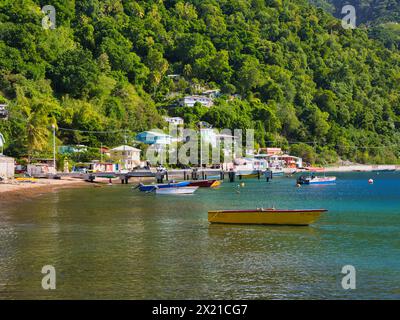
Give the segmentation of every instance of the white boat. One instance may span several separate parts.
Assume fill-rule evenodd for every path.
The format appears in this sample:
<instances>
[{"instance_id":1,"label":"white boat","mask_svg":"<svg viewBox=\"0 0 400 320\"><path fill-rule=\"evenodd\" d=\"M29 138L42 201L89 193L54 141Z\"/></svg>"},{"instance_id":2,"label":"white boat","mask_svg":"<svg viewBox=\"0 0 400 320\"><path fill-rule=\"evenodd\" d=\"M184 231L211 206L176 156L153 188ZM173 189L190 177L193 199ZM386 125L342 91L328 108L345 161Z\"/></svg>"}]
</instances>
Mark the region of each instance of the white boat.
<instances>
[{"instance_id":1,"label":"white boat","mask_svg":"<svg viewBox=\"0 0 400 320\"><path fill-rule=\"evenodd\" d=\"M200 187L171 187L173 188L157 189L155 190L156 194L167 195L177 195L188 194L192 194Z\"/></svg>"},{"instance_id":2,"label":"white boat","mask_svg":"<svg viewBox=\"0 0 400 320\"><path fill-rule=\"evenodd\" d=\"M302 176L298 178L297 183L300 184L312 185L313 184L330 184L335 183L336 179L337 178L333 176L329 177L325 177L307 176Z\"/></svg>"}]
</instances>

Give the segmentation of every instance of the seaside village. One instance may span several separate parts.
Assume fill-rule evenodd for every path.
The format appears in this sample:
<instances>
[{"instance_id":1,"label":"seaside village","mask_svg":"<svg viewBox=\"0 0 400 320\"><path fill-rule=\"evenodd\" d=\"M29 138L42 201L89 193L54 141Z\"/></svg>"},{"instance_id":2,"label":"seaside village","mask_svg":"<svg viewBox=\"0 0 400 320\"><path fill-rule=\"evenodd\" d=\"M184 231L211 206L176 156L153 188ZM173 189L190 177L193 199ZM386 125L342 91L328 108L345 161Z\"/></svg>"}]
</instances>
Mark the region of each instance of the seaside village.
<instances>
[{"instance_id":1,"label":"seaside village","mask_svg":"<svg viewBox=\"0 0 400 320\"><path fill-rule=\"evenodd\" d=\"M140 146L147 148L151 146L159 151L166 150L173 143L185 142L180 139L158 130L137 133L131 146L126 144L109 147L103 146L96 149L84 145L64 146L55 146L53 156L48 158L33 158L30 162L18 163L11 157L4 154L4 148L6 144L4 136L0 133L0 178L3 182L18 177L46 177L60 173L123 173L141 170L157 171L157 165L152 164L146 158L145 150L141 150ZM246 150L246 156L233 159L232 154L236 141L236 137L221 134L207 123L200 123L201 144L209 145L213 148L221 146L221 151L226 156L231 155L230 161L216 165L203 165L204 169L208 168L247 173L253 172L257 170L273 170L275 174L283 173L285 169L292 170L303 166L302 159L288 154L280 148L266 148L258 150ZM208 90L199 95L186 96L177 100L177 106L194 107L197 103L207 107L212 107L214 98L218 97L220 90ZM186 125L181 117L169 117L165 116L164 119L166 123L177 128L183 129ZM0 105L0 120L7 120L8 116L7 105ZM87 159L87 155L89 148L92 158ZM158 165L169 167L162 162ZM179 169L179 166L174 168Z\"/></svg>"}]
</instances>

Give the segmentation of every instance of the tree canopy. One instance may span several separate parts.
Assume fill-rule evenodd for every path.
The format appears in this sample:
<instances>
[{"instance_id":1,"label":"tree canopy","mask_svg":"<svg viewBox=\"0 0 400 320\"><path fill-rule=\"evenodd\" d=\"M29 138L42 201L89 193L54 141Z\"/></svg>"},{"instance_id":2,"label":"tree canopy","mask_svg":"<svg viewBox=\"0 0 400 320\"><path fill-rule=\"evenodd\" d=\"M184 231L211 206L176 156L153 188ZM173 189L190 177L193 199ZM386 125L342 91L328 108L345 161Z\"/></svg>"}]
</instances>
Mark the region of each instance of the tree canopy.
<instances>
[{"instance_id":1,"label":"tree canopy","mask_svg":"<svg viewBox=\"0 0 400 320\"><path fill-rule=\"evenodd\" d=\"M9 103L10 120L0 122L0 131L6 136L8 153L16 157L49 151L46 132L54 122L58 125L57 137L60 144L115 145L123 142L128 131L131 140L138 131L164 126L161 115L167 114L183 116L188 126L194 126L197 120L207 121L219 128L254 128L259 146L288 146L294 143L297 154L304 144L314 146L313 150L329 159L340 158L363 162L392 162L399 158L400 95L399 91L400 59L398 48L372 39L371 33L363 28L344 30L339 20L305 0L150 0L146 1L124 0L76 0L53 1L57 14L57 29L44 30L41 25L42 14L39 0L3 0L0 5L0 100ZM174 98L205 88L221 88L223 95L212 108L172 108ZM169 74L180 74L180 80L170 79ZM241 98L231 99L233 93L239 94Z\"/></svg>"}]
</instances>

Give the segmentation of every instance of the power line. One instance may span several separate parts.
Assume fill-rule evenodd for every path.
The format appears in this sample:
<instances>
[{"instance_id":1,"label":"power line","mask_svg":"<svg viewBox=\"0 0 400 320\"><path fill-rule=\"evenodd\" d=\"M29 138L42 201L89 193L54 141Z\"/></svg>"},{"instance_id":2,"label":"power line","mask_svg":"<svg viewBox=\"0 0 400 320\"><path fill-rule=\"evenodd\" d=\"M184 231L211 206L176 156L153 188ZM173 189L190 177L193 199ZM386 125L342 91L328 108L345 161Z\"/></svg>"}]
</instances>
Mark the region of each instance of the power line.
<instances>
[{"instance_id":1,"label":"power line","mask_svg":"<svg viewBox=\"0 0 400 320\"><path fill-rule=\"evenodd\" d=\"M114 133L125 132L125 134L127 130L125 129L117 130L99 131L84 130L74 129L64 128L58 127L58 130L61 131L77 132L90 133L96 133L101 134Z\"/></svg>"}]
</instances>

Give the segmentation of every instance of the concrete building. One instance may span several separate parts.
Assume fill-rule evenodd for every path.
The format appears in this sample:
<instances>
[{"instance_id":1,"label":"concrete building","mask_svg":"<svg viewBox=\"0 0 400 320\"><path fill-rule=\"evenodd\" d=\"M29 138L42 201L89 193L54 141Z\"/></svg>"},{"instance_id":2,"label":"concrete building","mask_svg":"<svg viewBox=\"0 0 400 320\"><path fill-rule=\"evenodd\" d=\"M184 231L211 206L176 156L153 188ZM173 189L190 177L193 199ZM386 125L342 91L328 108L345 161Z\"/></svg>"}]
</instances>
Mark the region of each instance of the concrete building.
<instances>
[{"instance_id":1,"label":"concrete building","mask_svg":"<svg viewBox=\"0 0 400 320\"><path fill-rule=\"evenodd\" d=\"M184 119L183 119L180 117L164 117L164 120L168 123L175 125L184 125Z\"/></svg>"},{"instance_id":2,"label":"concrete building","mask_svg":"<svg viewBox=\"0 0 400 320\"><path fill-rule=\"evenodd\" d=\"M142 143L150 145L155 145L153 144L162 145L170 145L173 139L172 136L160 132L150 131L140 132L136 137L136 140Z\"/></svg>"},{"instance_id":3,"label":"concrete building","mask_svg":"<svg viewBox=\"0 0 400 320\"><path fill-rule=\"evenodd\" d=\"M194 106L197 102L203 105L203 106L210 107L214 105L214 103L213 99L205 96L192 95L194 96L187 96L180 100L179 103L181 106L194 107Z\"/></svg>"},{"instance_id":4,"label":"concrete building","mask_svg":"<svg viewBox=\"0 0 400 320\"><path fill-rule=\"evenodd\" d=\"M8 114L7 105L5 104L0 104L0 119L4 119L7 120L8 118Z\"/></svg>"},{"instance_id":5,"label":"concrete building","mask_svg":"<svg viewBox=\"0 0 400 320\"><path fill-rule=\"evenodd\" d=\"M7 157L3 156L0 155L0 179L9 179L14 177L15 165L14 158Z\"/></svg>"},{"instance_id":6,"label":"concrete building","mask_svg":"<svg viewBox=\"0 0 400 320\"><path fill-rule=\"evenodd\" d=\"M110 154L111 160L121 165L120 169L125 170L131 170L139 166L141 162L140 159L141 150L130 146L124 145L123 145L116 148L110 150Z\"/></svg>"}]
</instances>

